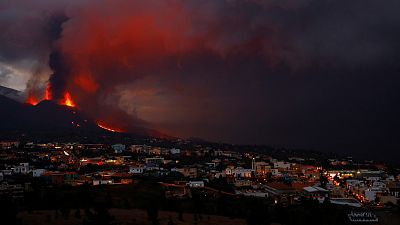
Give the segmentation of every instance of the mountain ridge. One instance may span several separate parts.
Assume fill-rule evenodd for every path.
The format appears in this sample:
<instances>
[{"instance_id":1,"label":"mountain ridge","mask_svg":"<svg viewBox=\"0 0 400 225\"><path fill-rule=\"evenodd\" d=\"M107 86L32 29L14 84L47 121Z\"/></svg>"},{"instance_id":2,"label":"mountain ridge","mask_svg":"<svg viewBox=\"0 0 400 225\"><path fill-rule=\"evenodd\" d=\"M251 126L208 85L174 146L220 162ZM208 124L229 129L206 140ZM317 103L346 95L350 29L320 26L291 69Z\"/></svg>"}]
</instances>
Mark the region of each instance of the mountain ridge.
<instances>
[{"instance_id":1,"label":"mountain ridge","mask_svg":"<svg viewBox=\"0 0 400 225\"><path fill-rule=\"evenodd\" d=\"M31 105L17 99L12 98L9 93L14 93L14 95L22 96L22 93L12 89L0 86L0 132L5 133L9 132L14 133L19 133L64 132L69 132L81 134L99 134L116 133L99 127L96 121L75 107L69 107L64 105L60 105L53 101L49 100L44 100L35 105ZM142 127L137 127L134 131L126 133L129 134L141 136L160 137L167 137L169 136L155 130L149 129Z\"/></svg>"}]
</instances>

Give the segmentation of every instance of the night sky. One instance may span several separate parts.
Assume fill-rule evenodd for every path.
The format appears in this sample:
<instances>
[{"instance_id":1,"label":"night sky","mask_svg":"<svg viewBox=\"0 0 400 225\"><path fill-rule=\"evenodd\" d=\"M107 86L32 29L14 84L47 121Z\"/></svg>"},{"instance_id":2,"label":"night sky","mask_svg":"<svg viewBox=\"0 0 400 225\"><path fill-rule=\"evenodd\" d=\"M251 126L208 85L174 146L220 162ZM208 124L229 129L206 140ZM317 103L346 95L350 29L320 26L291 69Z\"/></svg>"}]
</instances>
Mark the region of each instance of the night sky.
<instances>
[{"instance_id":1,"label":"night sky","mask_svg":"<svg viewBox=\"0 0 400 225\"><path fill-rule=\"evenodd\" d=\"M146 126L179 137L198 137L206 140L242 144L266 144L297 148L310 148L323 151L347 152L359 156L396 160L400 155L400 105L400 1L396 0L265 0L148 0L144 1L102 0L0 0L0 85L20 90L43 100L47 85L52 85L53 94L69 92L79 108L93 117L128 131L132 126Z\"/></svg>"}]
</instances>

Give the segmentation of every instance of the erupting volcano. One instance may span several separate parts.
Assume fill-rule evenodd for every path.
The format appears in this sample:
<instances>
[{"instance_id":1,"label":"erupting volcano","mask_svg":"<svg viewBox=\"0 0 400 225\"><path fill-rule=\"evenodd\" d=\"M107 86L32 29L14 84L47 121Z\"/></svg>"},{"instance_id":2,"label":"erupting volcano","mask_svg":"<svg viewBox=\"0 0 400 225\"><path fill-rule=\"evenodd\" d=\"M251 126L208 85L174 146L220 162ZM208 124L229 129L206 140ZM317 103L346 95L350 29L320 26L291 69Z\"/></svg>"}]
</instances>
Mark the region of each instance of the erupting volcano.
<instances>
[{"instance_id":1,"label":"erupting volcano","mask_svg":"<svg viewBox=\"0 0 400 225\"><path fill-rule=\"evenodd\" d=\"M72 99L71 94L68 92L67 91L64 95L64 98L61 104L64 105L71 107L76 107L76 105Z\"/></svg>"},{"instance_id":2,"label":"erupting volcano","mask_svg":"<svg viewBox=\"0 0 400 225\"><path fill-rule=\"evenodd\" d=\"M70 107L76 107L76 105L70 93L70 92L66 91L62 99L58 101L60 105L64 105ZM30 93L27 98L26 100L26 104L27 103L34 106L38 104L41 100L37 98L34 94ZM48 86L45 93L44 100L53 100L51 96L52 96L50 88Z\"/></svg>"},{"instance_id":3,"label":"erupting volcano","mask_svg":"<svg viewBox=\"0 0 400 225\"><path fill-rule=\"evenodd\" d=\"M26 103L27 103L34 106L38 104L39 103L38 99L33 95L31 93L28 97L27 101L26 99Z\"/></svg>"}]
</instances>

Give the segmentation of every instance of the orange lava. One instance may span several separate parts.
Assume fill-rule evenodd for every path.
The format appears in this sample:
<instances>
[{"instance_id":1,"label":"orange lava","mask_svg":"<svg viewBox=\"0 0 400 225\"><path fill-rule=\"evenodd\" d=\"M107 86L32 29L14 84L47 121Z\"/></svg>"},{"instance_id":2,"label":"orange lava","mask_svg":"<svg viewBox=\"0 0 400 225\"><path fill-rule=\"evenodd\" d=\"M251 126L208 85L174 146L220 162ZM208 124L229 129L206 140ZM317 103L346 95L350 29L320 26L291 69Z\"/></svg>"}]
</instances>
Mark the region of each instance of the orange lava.
<instances>
[{"instance_id":1,"label":"orange lava","mask_svg":"<svg viewBox=\"0 0 400 225\"><path fill-rule=\"evenodd\" d=\"M64 95L64 99L62 103L60 104L65 105L71 107L76 107L76 105L72 99L72 98L69 92L66 92Z\"/></svg>"},{"instance_id":2,"label":"orange lava","mask_svg":"<svg viewBox=\"0 0 400 225\"><path fill-rule=\"evenodd\" d=\"M38 100L36 97L31 95L32 96L29 96L26 102L27 103L34 106L38 104L39 101Z\"/></svg>"},{"instance_id":3,"label":"orange lava","mask_svg":"<svg viewBox=\"0 0 400 225\"><path fill-rule=\"evenodd\" d=\"M52 98L51 90L51 86L50 83L48 83L46 88L45 95L45 100L51 100Z\"/></svg>"},{"instance_id":4,"label":"orange lava","mask_svg":"<svg viewBox=\"0 0 400 225\"><path fill-rule=\"evenodd\" d=\"M101 128L108 131L116 133L119 133L123 131L115 128L112 128L103 124L99 122L96 124Z\"/></svg>"}]
</instances>

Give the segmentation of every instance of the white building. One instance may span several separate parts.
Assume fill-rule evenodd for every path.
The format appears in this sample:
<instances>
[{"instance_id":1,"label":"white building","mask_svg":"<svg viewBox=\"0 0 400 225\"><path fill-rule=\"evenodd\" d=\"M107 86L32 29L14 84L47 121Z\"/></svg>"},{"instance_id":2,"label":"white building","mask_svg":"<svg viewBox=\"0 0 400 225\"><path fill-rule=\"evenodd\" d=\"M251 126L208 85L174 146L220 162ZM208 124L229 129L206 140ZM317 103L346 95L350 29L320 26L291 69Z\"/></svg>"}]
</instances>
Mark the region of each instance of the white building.
<instances>
[{"instance_id":1,"label":"white building","mask_svg":"<svg viewBox=\"0 0 400 225\"><path fill-rule=\"evenodd\" d=\"M176 148L172 148L171 150L170 148L170 152L172 155L179 154L180 154L181 150Z\"/></svg>"},{"instance_id":2,"label":"white building","mask_svg":"<svg viewBox=\"0 0 400 225\"><path fill-rule=\"evenodd\" d=\"M372 186L372 187L376 188L385 189L386 188L386 184L384 183L379 181L375 181Z\"/></svg>"},{"instance_id":3,"label":"white building","mask_svg":"<svg viewBox=\"0 0 400 225\"><path fill-rule=\"evenodd\" d=\"M347 181L346 179L346 186L349 188L354 187L358 187L356 186L360 187L363 186L363 181L361 180L352 179L348 179Z\"/></svg>"},{"instance_id":4,"label":"white building","mask_svg":"<svg viewBox=\"0 0 400 225\"><path fill-rule=\"evenodd\" d=\"M104 179L100 180L93 180L93 186L102 185L109 185L114 184L113 180L109 179Z\"/></svg>"},{"instance_id":5,"label":"white building","mask_svg":"<svg viewBox=\"0 0 400 225\"><path fill-rule=\"evenodd\" d=\"M371 202L375 201L378 193L382 193L386 191L386 188L374 187L370 188L366 190L365 191L365 198L369 201L373 201Z\"/></svg>"},{"instance_id":6,"label":"white building","mask_svg":"<svg viewBox=\"0 0 400 225\"><path fill-rule=\"evenodd\" d=\"M291 165L290 163L282 161L277 161L279 162L275 162L273 163L274 167L274 168L289 169L290 169Z\"/></svg>"},{"instance_id":7,"label":"white building","mask_svg":"<svg viewBox=\"0 0 400 225\"><path fill-rule=\"evenodd\" d=\"M157 165L164 164L164 158L160 157L156 157L154 158L145 158L145 163L148 164L153 164Z\"/></svg>"},{"instance_id":8,"label":"white building","mask_svg":"<svg viewBox=\"0 0 400 225\"><path fill-rule=\"evenodd\" d=\"M125 145L121 144L115 144L111 146L113 149L115 153L121 153L126 150L124 149L126 148Z\"/></svg>"},{"instance_id":9,"label":"white building","mask_svg":"<svg viewBox=\"0 0 400 225\"><path fill-rule=\"evenodd\" d=\"M271 169L271 172L272 176L282 176L282 175L279 171L278 169Z\"/></svg>"},{"instance_id":10,"label":"white building","mask_svg":"<svg viewBox=\"0 0 400 225\"><path fill-rule=\"evenodd\" d=\"M246 169L241 167L235 168L228 168L230 167L226 168L225 173L226 175L230 176L246 178L250 178L254 172L254 170L252 169Z\"/></svg>"},{"instance_id":11,"label":"white building","mask_svg":"<svg viewBox=\"0 0 400 225\"><path fill-rule=\"evenodd\" d=\"M13 173L18 174L28 174L30 172L29 163L20 163L20 164L12 169L13 171Z\"/></svg>"},{"instance_id":12,"label":"white building","mask_svg":"<svg viewBox=\"0 0 400 225\"><path fill-rule=\"evenodd\" d=\"M199 188L204 187L204 181L190 181L186 184L190 187L195 188Z\"/></svg>"},{"instance_id":13,"label":"white building","mask_svg":"<svg viewBox=\"0 0 400 225\"><path fill-rule=\"evenodd\" d=\"M35 177L39 177L43 175L46 171L45 169L36 169L32 170L32 176Z\"/></svg>"},{"instance_id":14,"label":"white building","mask_svg":"<svg viewBox=\"0 0 400 225\"><path fill-rule=\"evenodd\" d=\"M143 173L145 168L143 167L130 167L129 169L129 173L134 174L141 174Z\"/></svg>"}]
</instances>

